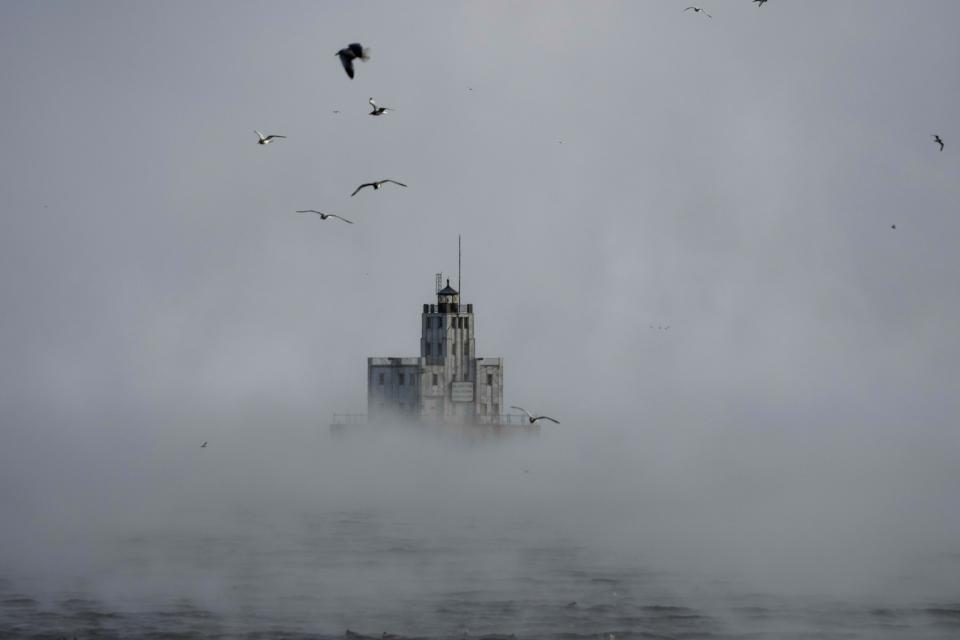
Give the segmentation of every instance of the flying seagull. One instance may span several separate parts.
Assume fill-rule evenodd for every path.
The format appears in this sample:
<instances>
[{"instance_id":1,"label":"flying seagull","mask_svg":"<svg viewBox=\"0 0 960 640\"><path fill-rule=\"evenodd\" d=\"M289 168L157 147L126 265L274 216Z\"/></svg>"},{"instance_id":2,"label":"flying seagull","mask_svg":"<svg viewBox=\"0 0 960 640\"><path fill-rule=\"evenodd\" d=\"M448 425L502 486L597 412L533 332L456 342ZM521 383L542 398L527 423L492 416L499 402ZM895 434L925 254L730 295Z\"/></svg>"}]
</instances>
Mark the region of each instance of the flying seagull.
<instances>
[{"instance_id":1,"label":"flying seagull","mask_svg":"<svg viewBox=\"0 0 960 640\"><path fill-rule=\"evenodd\" d=\"M351 197L355 196L359 191L366 187L373 187L374 190L378 190L386 183L392 183L403 187L407 187L407 185L390 179L384 179L374 182L368 183L364 183L357 187L355 191L351 195Z\"/></svg>"},{"instance_id":2,"label":"flying seagull","mask_svg":"<svg viewBox=\"0 0 960 640\"><path fill-rule=\"evenodd\" d=\"M351 43L346 47L338 51L336 54L340 59L345 71L349 78L353 79L354 75L353 60L358 58L363 61L369 60L369 49L363 47L358 43Z\"/></svg>"},{"instance_id":3,"label":"flying seagull","mask_svg":"<svg viewBox=\"0 0 960 640\"><path fill-rule=\"evenodd\" d=\"M208 443L206 440L201 446L201 448L207 448Z\"/></svg>"},{"instance_id":4,"label":"flying seagull","mask_svg":"<svg viewBox=\"0 0 960 640\"><path fill-rule=\"evenodd\" d=\"M295 212L302 213L314 213L319 215L322 220L326 220L329 218L336 218L353 225L353 222L347 219L335 214L330 214L324 213L320 211L314 210L298 210Z\"/></svg>"},{"instance_id":5,"label":"flying seagull","mask_svg":"<svg viewBox=\"0 0 960 640\"><path fill-rule=\"evenodd\" d=\"M762 7L768 0L752 0L759 5L758 6L758 7Z\"/></svg>"},{"instance_id":6,"label":"flying seagull","mask_svg":"<svg viewBox=\"0 0 960 640\"><path fill-rule=\"evenodd\" d=\"M701 7L695 6L690 6L683 10L685 11L692 10L696 13L700 13L701 12L705 14L708 18L712 18L712 15L708 13L703 9Z\"/></svg>"},{"instance_id":7,"label":"flying seagull","mask_svg":"<svg viewBox=\"0 0 960 640\"><path fill-rule=\"evenodd\" d=\"M934 139L934 142L940 146L940 151L942 152L944 148L944 143L940 136L937 134L931 134Z\"/></svg>"},{"instance_id":8,"label":"flying seagull","mask_svg":"<svg viewBox=\"0 0 960 640\"><path fill-rule=\"evenodd\" d=\"M279 138L286 138L286 136L274 134L265 136L264 134L259 131L255 131L259 137L258 144L263 145L269 144L273 140Z\"/></svg>"},{"instance_id":9,"label":"flying seagull","mask_svg":"<svg viewBox=\"0 0 960 640\"><path fill-rule=\"evenodd\" d=\"M551 417L545 416L536 416L532 415L526 410L521 407L517 406L511 406L512 409L516 409L522 411L528 418L529 424L535 424L539 420L543 419L548 420L557 424L560 424L559 421Z\"/></svg>"},{"instance_id":10,"label":"flying seagull","mask_svg":"<svg viewBox=\"0 0 960 640\"><path fill-rule=\"evenodd\" d=\"M892 224L890 228L893 230L896 230L896 225L894 224Z\"/></svg>"},{"instance_id":11,"label":"flying seagull","mask_svg":"<svg viewBox=\"0 0 960 640\"><path fill-rule=\"evenodd\" d=\"M391 111L395 109L384 107L377 106L372 96L368 101L372 108L372 110L368 115L375 116L383 115L387 111Z\"/></svg>"}]
</instances>

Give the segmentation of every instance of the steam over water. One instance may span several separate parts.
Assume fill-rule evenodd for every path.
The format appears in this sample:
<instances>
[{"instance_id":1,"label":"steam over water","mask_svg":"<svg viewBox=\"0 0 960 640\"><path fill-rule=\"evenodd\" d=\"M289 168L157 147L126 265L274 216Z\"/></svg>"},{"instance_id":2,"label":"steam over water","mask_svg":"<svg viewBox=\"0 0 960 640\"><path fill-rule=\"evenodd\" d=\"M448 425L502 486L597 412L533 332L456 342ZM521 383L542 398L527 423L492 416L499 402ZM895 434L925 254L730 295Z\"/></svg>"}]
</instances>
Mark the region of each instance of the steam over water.
<instances>
[{"instance_id":1,"label":"steam over water","mask_svg":"<svg viewBox=\"0 0 960 640\"><path fill-rule=\"evenodd\" d=\"M351 632L373 637L453 638L514 635L518 638L956 638L960 632L960 558L952 547L923 545L910 527L897 529L895 545L879 531L857 530L857 509L832 511L843 498L813 493L780 508L737 485L717 487L719 477L683 478L653 465L662 453L617 452L575 434L573 425L537 438L473 443L435 441L399 432L391 436L332 440L320 429L208 427L196 430L109 430L82 438L64 433L60 442L5 450L3 480L6 514L0 565L0 637L157 638L333 638ZM37 464L49 465L49 473L30 487L18 481ZM811 525L808 500L816 500L832 520ZM893 525L873 513L874 526Z\"/></svg>"}]
</instances>

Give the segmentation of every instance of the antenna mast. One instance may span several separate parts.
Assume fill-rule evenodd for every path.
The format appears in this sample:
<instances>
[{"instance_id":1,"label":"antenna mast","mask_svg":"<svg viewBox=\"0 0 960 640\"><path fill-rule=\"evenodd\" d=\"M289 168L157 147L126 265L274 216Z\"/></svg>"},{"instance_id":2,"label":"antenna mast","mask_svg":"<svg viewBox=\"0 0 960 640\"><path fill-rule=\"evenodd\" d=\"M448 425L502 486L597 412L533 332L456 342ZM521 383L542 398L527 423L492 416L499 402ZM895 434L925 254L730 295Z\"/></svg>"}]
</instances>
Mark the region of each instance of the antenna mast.
<instances>
[{"instance_id":1,"label":"antenna mast","mask_svg":"<svg viewBox=\"0 0 960 640\"><path fill-rule=\"evenodd\" d=\"M463 300L462 296L461 285L461 237L458 233L458 290L461 294L460 299Z\"/></svg>"},{"instance_id":2,"label":"antenna mast","mask_svg":"<svg viewBox=\"0 0 960 640\"><path fill-rule=\"evenodd\" d=\"M436 273L435 293L437 293L441 290L442 274L443 273Z\"/></svg>"}]
</instances>

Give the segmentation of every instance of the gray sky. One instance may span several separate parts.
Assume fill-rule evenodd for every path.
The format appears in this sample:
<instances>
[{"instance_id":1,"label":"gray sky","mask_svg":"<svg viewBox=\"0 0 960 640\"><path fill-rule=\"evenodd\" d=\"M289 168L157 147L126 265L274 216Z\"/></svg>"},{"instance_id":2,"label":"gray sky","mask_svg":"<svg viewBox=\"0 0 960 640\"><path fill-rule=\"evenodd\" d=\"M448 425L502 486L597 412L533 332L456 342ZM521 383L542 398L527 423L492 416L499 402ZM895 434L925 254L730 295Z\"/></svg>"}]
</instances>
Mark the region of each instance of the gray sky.
<instances>
[{"instance_id":1,"label":"gray sky","mask_svg":"<svg viewBox=\"0 0 960 640\"><path fill-rule=\"evenodd\" d=\"M324 429L332 412L363 411L366 356L417 355L420 305L432 300L434 272L456 276L456 234L464 234L464 298L477 308L478 355L505 357L507 401L560 417L583 458L611 456L734 474L737 488L779 477L786 487L809 481L822 469L861 468L865 483L913 481L939 515L960 487L958 300L960 49L957 2L773 0L759 9L747 0L701 0L714 19L682 12L688 0L645 2L458 3L6 2L0 5L0 120L5 124L0 164L0 425L11 451L44 430L163 424L164 418L254 415ZM355 40L373 49L350 82L333 54ZM357 184L387 176L410 186L349 196ZM356 220L353 226L292 213L303 208L323 209ZM397 110L382 118L367 117L369 96ZM931 528L946 538L960 529L955 513ZM258 147L253 129L290 136L266 147ZM929 137L935 131L947 142L942 154Z\"/></svg>"}]
</instances>

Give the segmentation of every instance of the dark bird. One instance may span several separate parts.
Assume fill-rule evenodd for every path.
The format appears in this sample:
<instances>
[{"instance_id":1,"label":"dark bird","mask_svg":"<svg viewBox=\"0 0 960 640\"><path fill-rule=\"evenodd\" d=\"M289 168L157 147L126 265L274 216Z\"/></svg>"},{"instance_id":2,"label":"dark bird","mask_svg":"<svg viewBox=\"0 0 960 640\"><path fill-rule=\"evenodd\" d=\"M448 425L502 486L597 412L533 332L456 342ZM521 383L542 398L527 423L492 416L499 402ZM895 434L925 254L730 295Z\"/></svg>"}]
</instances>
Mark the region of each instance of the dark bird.
<instances>
[{"instance_id":1,"label":"dark bird","mask_svg":"<svg viewBox=\"0 0 960 640\"><path fill-rule=\"evenodd\" d=\"M265 136L264 134L259 131L255 131L259 137L258 144L263 145L269 144L272 140L280 138L286 139L286 136L274 134Z\"/></svg>"},{"instance_id":2,"label":"dark bird","mask_svg":"<svg viewBox=\"0 0 960 640\"><path fill-rule=\"evenodd\" d=\"M577 607L577 602L575 601L573 601L564 606L566 607L565 608L571 609Z\"/></svg>"},{"instance_id":3,"label":"dark bird","mask_svg":"<svg viewBox=\"0 0 960 640\"><path fill-rule=\"evenodd\" d=\"M523 408L518 406L511 406L511 408L519 410L523 412L527 417L530 424L534 424L541 419L548 420L557 424L560 424L559 421L551 417L542 415L536 416L533 415Z\"/></svg>"},{"instance_id":4,"label":"dark bird","mask_svg":"<svg viewBox=\"0 0 960 640\"><path fill-rule=\"evenodd\" d=\"M353 43L338 51L335 55L339 56L342 64L349 78L354 79L354 74L353 60L358 59L365 61L369 59L369 49L363 47L358 43Z\"/></svg>"},{"instance_id":5,"label":"dark bird","mask_svg":"<svg viewBox=\"0 0 960 640\"><path fill-rule=\"evenodd\" d=\"M335 109L331 112L335 114L340 114L340 110Z\"/></svg>"},{"instance_id":6,"label":"dark bird","mask_svg":"<svg viewBox=\"0 0 960 640\"><path fill-rule=\"evenodd\" d=\"M752 0L759 5L758 6L758 7L762 7L768 0Z\"/></svg>"},{"instance_id":7,"label":"dark bird","mask_svg":"<svg viewBox=\"0 0 960 640\"><path fill-rule=\"evenodd\" d=\"M686 8L685 7L684 11L692 10L696 13L704 13L708 18L712 18L712 15L708 13L703 9L701 7L695 6L690 6Z\"/></svg>"},{"instance_id":8,"label":"dark bird","mask_svg":"<svg viewBox=\"0 0 960 640\"><path fill-rule=\"evenodd\" d=\"M368 183L364 183L357 187L355 191L351 195L351 197L355 196L358 192L364 188L369 187L373 187L374 191L380 189L384 184L388 183L392 183L403 187L407 187L407 185L390 179L385 179L374 182Z\"/></svg>"},{"instance_id":9,"label":"dark bird","mask_svg":"<svg viewBox=\"0 0 960 640\"><path fill-rule=\"evenodd\" d=\"M386 107L381 107L377 105L371 96L368 101L372 108L372 111L368 114L372 116L376 116L383 115L387 111L393 111L394 109Z\"/></svg>"},{"instance_id":10,"label":"dark bird","mask_svg":"<svg viewBox=\"0 0 960 640\"><path fill-rule=\"evenodd\" d=\"M934 142L940 146L940 151L942 152L944 148L944 143L940 136L936 134L931 134L934 139Z\"/></svg>"},{"instance_id":11,"label":"dark bird","mask_svg":"<svg viewBox=\"0 0 960 640\"><path fill-rule=\"evenodd\" d=\"M314 210L298 210L295 212L302 213L311 213L318 214L322 220L326 220L329 218L336 218L353 225L353 222L347 219L335 214L328 214L320 211Z\"/></svg>"},{"instance_id":12,"label":"dark bird","mask_svg":"<svg viewBox=\"0 0 960 640\"><path fill-rule=\"evenodd\" d=\"M896 230L896 225L894 224L892 224L890 228L893 230Z\"/></svg>"},{"instance_id":13,"label":"dark bird","mask_svg":"<svg viewBox=\"0 0 960 640\"><path fill-rule=\"evenodd\" d=\"M207 448L208 443L206 440L201 446L201 448Z\"/></svg>"}]
</instances>

